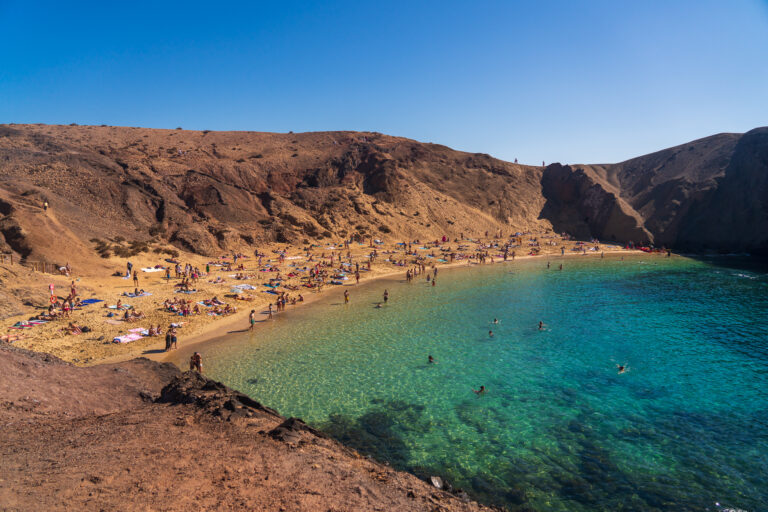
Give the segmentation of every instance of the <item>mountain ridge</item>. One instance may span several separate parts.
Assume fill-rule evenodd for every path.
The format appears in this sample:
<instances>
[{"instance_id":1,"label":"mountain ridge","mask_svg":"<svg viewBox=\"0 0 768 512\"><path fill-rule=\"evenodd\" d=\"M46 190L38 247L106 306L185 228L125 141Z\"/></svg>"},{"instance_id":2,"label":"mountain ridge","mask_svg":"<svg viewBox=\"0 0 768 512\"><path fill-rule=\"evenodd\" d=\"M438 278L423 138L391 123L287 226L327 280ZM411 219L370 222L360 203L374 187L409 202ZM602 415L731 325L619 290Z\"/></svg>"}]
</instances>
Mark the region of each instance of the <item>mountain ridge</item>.
<instances>
[{"instance_id":1,"label":"mountain ridge","mask_svg":"<svg viewBox=\"0 0 768 512\"><path fill-rule=\"evenodd\" d=\"M758 128L744 134L717 134L614 164L527 166L499 160L485 154L456 151L444 146L376 133L346 131L294 133L191 131L102 126L0 125L0 250L25 258L51 261L86 260L98 257L93 240L118 238L210 255L276 242L298 244L345 238L433 239L444 235L454 237L552 229L586 239L591 238L660 245L686 250L745 251L764 252L768 246L766 212L768 128ZM47 201L52 209L43 213L41 206Z\"/></svg>"}]
</instances>

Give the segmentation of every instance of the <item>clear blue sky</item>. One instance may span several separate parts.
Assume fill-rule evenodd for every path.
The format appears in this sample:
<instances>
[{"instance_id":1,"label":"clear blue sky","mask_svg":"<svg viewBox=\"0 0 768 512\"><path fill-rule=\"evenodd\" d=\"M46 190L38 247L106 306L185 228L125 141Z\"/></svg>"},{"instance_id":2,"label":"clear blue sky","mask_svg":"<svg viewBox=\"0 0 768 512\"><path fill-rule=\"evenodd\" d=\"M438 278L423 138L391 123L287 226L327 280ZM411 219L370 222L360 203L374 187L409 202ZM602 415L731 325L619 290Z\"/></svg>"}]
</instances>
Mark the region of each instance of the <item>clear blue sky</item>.
<instances>
[{"instance_id":1,"label":"clear blue sky","mask_svg":"<svg viewBox=\"0 0 768 512\"><path fill-rule=\"evenodd\" d=\"M389 1L241 2L43 2L0 0L0 123L104 124L169 128L273 131L368 130L404 136L527 163L618 161L711 134L768 125L768 0L456 1Z\"/></svg>"}]
</instances>

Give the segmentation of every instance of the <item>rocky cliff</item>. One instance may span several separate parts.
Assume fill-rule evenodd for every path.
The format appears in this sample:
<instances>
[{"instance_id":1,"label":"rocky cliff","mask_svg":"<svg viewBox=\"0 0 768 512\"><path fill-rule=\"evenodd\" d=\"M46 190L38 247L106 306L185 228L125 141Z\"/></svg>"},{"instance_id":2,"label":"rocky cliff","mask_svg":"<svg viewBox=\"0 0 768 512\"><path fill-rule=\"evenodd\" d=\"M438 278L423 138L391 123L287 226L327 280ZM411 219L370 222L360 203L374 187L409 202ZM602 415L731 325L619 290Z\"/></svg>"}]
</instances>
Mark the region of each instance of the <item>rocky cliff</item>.
<instances>
[{"instance_id":1,"label":"rocky cliff","mask_svg":"<svg viewBox=\"0 0 768 512\"><path fill-rule=\"evenodd\" d=\"M759 128L744 134L720 134L616 164L533 167L504 162L483 154L458 152L445 147L376 133L330 132L291 134L165 130L100 126L0 125L0 251L13 251L20 257L60 263L121 255L143 250L172 251L173 247L207 255L274 242L301 243L358 236L395 239L420 239L550 228L584 238L655 243L680 249L765 252L767 245L766 189L768 128Z\"/></svg>"},{"instance_id":2,"label":"rocky cliff","mask_svg":"<svg viewBox=\"0 0 768 512\"><path fill-rule=\"evenodd\" d=\"M553 222L555 229L572 232L582 237L591 236L607 239L645 241L682 250L768 253L768 136L768 128L759 128L743 134L719 134L616 164L604 165L578 165L565 168L557 164L547 167L542 174L542 191L547 200L542 215Z\"/></svg>"}]
</instances>

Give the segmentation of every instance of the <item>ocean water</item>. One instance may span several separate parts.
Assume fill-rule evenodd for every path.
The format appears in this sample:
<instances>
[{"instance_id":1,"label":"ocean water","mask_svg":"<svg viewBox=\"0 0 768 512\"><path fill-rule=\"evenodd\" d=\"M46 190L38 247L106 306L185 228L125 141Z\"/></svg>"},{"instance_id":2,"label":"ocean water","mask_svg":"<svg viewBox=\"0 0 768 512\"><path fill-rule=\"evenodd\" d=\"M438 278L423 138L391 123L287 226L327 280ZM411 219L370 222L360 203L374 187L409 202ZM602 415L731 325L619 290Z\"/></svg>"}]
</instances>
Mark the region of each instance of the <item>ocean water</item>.
<instances>
[{"instance_id":1,"label":"ocean water","mask_svg":"<svg viewBox=\"0 0 768 512\"><path fill-rule=\"evenodd\" d=\"M541 260L440 270L435 288L420 279L411 284L395 280L352 288L350 305L343 305L342 290L323 302L259 325L257 333L236 335L208 344L202 350L208 374L280 411L283 415L300 417L363 452L424 477L435 474L483 502L505 506L512 510L560 511L631 510L768 510L768 276L763 270L747 270L679 257L652 256L627 258L566 258L563 272ZM373 307L387 287L391 299L383 309ZM483 384L488 392L480 397L471 391ZM628 364L628 371L618 375L617 364ZM426 364L430 353L438 364Z\"/></svg>"}]
</instances>

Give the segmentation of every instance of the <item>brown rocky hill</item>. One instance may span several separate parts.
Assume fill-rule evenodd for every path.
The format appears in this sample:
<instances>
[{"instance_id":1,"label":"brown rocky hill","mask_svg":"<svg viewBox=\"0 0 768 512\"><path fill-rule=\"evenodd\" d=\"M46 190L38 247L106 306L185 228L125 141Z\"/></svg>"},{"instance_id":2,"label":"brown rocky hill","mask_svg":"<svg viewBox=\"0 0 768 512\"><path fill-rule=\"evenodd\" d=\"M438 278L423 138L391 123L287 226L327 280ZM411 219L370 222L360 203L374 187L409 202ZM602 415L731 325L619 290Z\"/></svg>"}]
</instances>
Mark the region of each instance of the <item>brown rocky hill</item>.
<instances>
[{"instance_id":1,"label":"brown rocky hill","mask_svg":"<svg viewBox=\"0 0 768 512\"><path fill-rule=\"evenodd\" d=\"M554 163L543 171L542 190L547 200L542 214L553 222L555 229L579 235L639 242L648 240L658 245L696 251L706 250L768 252L768 128L758 128L744 134L719 134L616 164L562 166Z\"/></svg>"},{"instance_id":2,"label":"brown rocky hill","mask_svg":"<svg viewBox=\"0 0 768 512\"><path fill-rule=\"evenodd\" d=\"M540 192L541 168L512 164L483 155L454 151L446 147L373 133L331 132L292 134L166 130L119 127L28 125L2 125L0 133L0 244L24 257L51 261L76 260L96 254L91 239L123 238L128 241L170 243L184 250L210 254L271 241L301 243L305 240L348 237L355 234L392 239L433 238L444 235L550 226L538 217L544 202ZM52 208L44 213L41 206L46 199Z\"/></svg>"},{"instance_id":3,"label":"brown rocky hill","mask_svg":"<svg viewBox=\"0 0 768 512\"><path fill-rule=\"evenodd\" d=\"M454 151L447 147L379 134L354 132L276 133L169 130L100 126L0 125L0 251L11 251L26 259L63 263L142 250L173 251L172 247L208 255L275 242L301 243L359 235L394 240L440 237L553 228L585 239L648 242L681 249L766 252L768 248L768 128L759 128L744 134L720 134L616 164L535 167L512 164L482 154ZM41 206L46 199L52 208L45 213ZM117 249L113 240L124 240Z\"/></svg>"}]
</instances>

